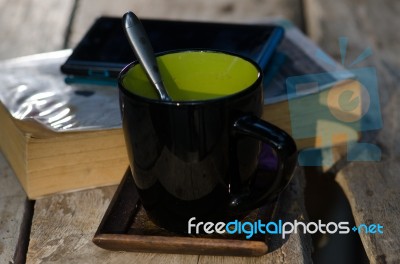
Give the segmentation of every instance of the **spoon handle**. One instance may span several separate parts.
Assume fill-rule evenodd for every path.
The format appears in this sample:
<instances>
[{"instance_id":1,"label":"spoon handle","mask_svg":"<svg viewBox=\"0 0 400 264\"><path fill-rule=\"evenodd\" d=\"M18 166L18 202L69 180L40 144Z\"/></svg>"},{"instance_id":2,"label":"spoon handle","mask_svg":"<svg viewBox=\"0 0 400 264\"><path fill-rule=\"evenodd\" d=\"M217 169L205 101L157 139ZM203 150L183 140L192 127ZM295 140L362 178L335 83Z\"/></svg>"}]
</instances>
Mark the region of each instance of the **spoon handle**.
<instances>
[{"instance_id":1,"label":"spoon handle","mask_svg":"<svg viewBox=\"0 0 400 264\"><path fill-rule=\"evenodd\" d=\"M142 65L150 80L158 92L159 96L162 101L171 101L171 99L168 95L163 84L162 80L154 53L151 44L147 35L140 21L136 15L132 12L127 12L123 17L124 30L127 37L133 50L135 55Z\"/></svg>"}]
</instances>

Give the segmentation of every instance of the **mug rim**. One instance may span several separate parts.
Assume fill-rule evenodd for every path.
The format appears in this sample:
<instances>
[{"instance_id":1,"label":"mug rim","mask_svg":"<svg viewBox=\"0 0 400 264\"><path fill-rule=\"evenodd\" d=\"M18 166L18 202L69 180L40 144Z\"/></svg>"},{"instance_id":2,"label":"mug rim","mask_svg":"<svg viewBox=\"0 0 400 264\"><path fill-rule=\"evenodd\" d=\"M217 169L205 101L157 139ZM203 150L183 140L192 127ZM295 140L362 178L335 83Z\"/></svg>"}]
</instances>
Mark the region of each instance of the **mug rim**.
<instances>
[{"instance_id":1,"label":"mug rim","mask_svg":"<svg viewBox=\"0 0 400 264\"><path fill-rule=\"evenodd\" d=\"M181 100L163 101L160 99L155 99L142 96L131 92L127 90L124 86L122 82L126 73L132 68L140 63L139 60L135 60L124 67L120 72L118 76L118 85L119 91L129 98L134 98L140 101L154 104L169 105L195 105L226 101L241 97L245 94L250 93L258 88L262 83L263 73L260 67L256 62L249 58L239 54L222 50L212 49L198 49L192 48L190 49L178 49L172 50L156 53L156 57L164 56L164 55L181 53L192 52L198 52L219 53L240 58L244 60L253 65L257 71L258 75L256 79L252 84L238 92L224 96L209 99L193 100Z\"/></svg>"}]
</instances>

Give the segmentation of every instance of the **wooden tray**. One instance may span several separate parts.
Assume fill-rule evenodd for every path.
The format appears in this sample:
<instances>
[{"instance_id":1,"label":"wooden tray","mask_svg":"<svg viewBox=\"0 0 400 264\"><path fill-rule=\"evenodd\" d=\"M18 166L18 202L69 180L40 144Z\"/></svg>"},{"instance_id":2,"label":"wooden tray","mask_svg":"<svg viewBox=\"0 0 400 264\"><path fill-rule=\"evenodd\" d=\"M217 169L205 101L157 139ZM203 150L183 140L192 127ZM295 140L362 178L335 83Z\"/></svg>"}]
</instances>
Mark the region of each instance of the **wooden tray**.
<instances>
[{"instance_id":1,"label":"wooden tray","mask_svg":"<svg viewBox=\"0 0 400 264\"><path fill-rule=\"evenodd\" d=\"M187 254L245 256L260 256L266 254L268 251L267 239L265 235L256 234L250 239L245 239L245 234L237 235L224 234L222 235L200 235L192 236L173 233L154 225L148 218L140 203L130 170L128 169L125 174L105 214L92 241L98 246L105 249L120 251L143 252ZM276 207L276 201L252 212L242 221L249 221L253 222L262 219L264 223L271 219Z\"/></svg>"}]
</instances>

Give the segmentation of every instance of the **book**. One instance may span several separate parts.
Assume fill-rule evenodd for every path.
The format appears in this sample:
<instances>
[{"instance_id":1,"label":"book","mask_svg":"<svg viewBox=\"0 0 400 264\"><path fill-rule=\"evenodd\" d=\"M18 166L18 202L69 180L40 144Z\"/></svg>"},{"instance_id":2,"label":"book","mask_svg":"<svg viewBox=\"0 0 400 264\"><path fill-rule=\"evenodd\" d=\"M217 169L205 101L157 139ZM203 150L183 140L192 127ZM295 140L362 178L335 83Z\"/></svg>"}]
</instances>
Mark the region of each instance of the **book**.
<instances>
[{"instance_id":1,"label":"book","mask_svg":"<svg viewBox=\"0 0 400 264\"><path fill-rule=\"evenodd\" d=\"M129 164L126 153L124 140L122 132L118 104L117 87L83 85L69 85L64 82L64 77L59 71L59 67L72 51L67 50L57 52L41 54L4 61L0 65L1 92L0 117L0 146L24 189L30 199L36 199L49 194L116 184L120 181Z\"/></svg>"},{"instance_id":2,"label":"book","mask_svg":"<svg viewBox=\"0 0 400 264\"><path fill-rule=\"evenodd\" d=\"M0 62L0 147L30 199L36 199L49 194L72 191L119 183L129 165L122 131L118 100L118 88L112 85L68 84L59 70L60 66L71 53L71 49L13 59ZM322 126L318 125L318 115L307 119L307 113L330 108L319 103L321 98L327 97L334 86L336 91L342 87L353 87L356 82L351 73L343 69L331 73L314 55L322 51L297 29L288 22L280 22L286 29L285 36L266 71L265 77L269 84L264 86L264 99L265 103L263 118L293 135L293 131L297 131L294 137L299 148L328 146L349 141L349 136L356 140L358 136L354 128L344 137L333 140L321 140L320 134L327 130L332 131L336 125L329 122ZM296 85L304 88L299 92L291 92L287 89L288 81L293 76L303 76ZM306 85L318 83L317 89ZM311 108L304 107L313 105L313 101L316 106ZM337 122L340 128L343 122ZM314 74L323 73L322 77Z\"/></svg>"}]
</instances>

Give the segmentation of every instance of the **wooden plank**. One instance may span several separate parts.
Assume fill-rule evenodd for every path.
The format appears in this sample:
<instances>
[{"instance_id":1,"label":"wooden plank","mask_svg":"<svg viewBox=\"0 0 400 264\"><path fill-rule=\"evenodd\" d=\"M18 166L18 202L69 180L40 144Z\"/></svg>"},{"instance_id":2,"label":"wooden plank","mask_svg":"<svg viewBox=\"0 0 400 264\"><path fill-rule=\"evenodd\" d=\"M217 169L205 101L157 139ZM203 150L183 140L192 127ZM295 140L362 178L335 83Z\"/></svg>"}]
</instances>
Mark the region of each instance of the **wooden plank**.
<instances>
[{"instance_id":1,"label":"wooden plank","mask_svg":"<svg viewBox=\"0 0 400 264\"><path fill-rule=\"evenodd\" d=\"M400 143L400 138L395 135L397 130L400 126L398 121L400 114L395 109L398 92L398 80L400 76L399 72L400 62L397 55L400 53L400 46L398 41L400 36L392 31L400 27L400 19L398 19L398 12L400 12L400 3L387 0L377 2L364 0L362 1L351 0L329 1L305 0L305 13L307 14L306 25L306 30L311 38L317 42L322 48L339 61L341 60L340 51L338 41L339 37L344 37L348 38L348 44L346 60L346 65L348 65L354 60L367 48L372 48L372 55L366 59L363 63L355 65L353 68L368 66L372 66L377 69L378 85L380 95L381 107L383 114L385 126L380 132L378 141L382 141L393 148L388 149L389 152L400 152L400 148L393 145L400 145L395 143ZM386 19L381 19L383 15Z\"/></svg>"},{"instance_id":2,"label":"wooden plank","mask_svg":"<svg viewBox=\"0 0 400 264\"><path fill-rule=\"evenodd\" d=\"M49 1L31 0L0 0L0 8L1 12L0 19L0 35L3 39L0 43L0 59L9 58L37 53L57 50L63 48L65 34L74 0L61 1L53 0Z\"/></svg>"},{"instance_id":3,"label":"wooden plank","mask_svg":"<svg viewBox=\"0 0 400 264\"><path fill-rule=\"evenodd\" d=\"M397 222L399 218L400 206L400 178L397 176L400 169L400 162L392 160L385 160L376 165L369 162L365 162L358 164L352 163L347 166L338 172L336 179L344 191L352 208L356 225L364 224L368 225L373 224L379 224L383 226L383 234L360 234L366 252L371 263L397 263L400 258L399 252L400 248L399 236L400 232L400 227Z\"/></svg>"},{"instance_id":4,"label":"wooden plank","mask_svg":"<svg viewBox=\"0 0 400 264\"><path fill-rule=\"evenodd\" d=\"M370 65L376 68L377 72L381 108L384 126L372 141L382 150L382 160L378 162L355 162L351 163L343 162L344 166L337 166L338 172L336 179L344 191L351 205L355 220L357 225L374 223L384 225L384 234L373 235L364 233L360 235L369 260L373 263L394 263L399 261L400 241L399 235L400 231L396 221L400 216L400 208L398 202L400 198L400 183L398 175L400 159L400 138L398 134L400 123L400 113L397 108L400 103L399 75L400 69L400 62L397 57L400 52L400 35L395 33L400 26L398 15L400 8L400 2L387 0L380 1L364 0L360 1L350 0L331 1L327 0L305 0L307 19L307 30L312 38L319 43L321 47L340 60L338 37L348 37L347 63L352 62L367 46L373 50L373 55L355 67L364 67Z\"/></svg>"},{"instance_id":5,"label":"wooden plank","mask_svg":"<svg viewBox=\"0 0 400 264\"><path fill-rule=\"evenodd\" d=\"M221 262L232 263L274 263L278 262L295 263L310 263L311 247L310 237L302 234L291 234L288 240L282 240L278 236L271 238L270 248L272 252L259 258L233 257L222 257L187 255L121 252L103 250L92 243L92 239L116 189L114 186L67 194L61 194L36 201L27 260L28 263L40 263L44 262L65 263L75 262L84 263L100 263L104 262L111 263L200 263ZM275 220L282 219L287 222L296 220L306 221L305 211L303 201L304 176L300 171L286 190L281 196Z\"/></svg>"},{"instance_id":6,"label":"wooden plank","mask_svg":"<svg viewBox=\"0 0 400 264\"><path fill-rule=\"evenodd\" d=\"M0 263L7 263L12 262L15 250L18 243L19 229L21 225L24 212L26 196L14 173L11 169L3 154L0 151Z\"/></svg>"},{"instance_id":7,"label":"wooden plank","mask_svg":"<svg viewBox=\"0 0 400 264\"><path fill-rule=\"evenodd\" d=\"M0 0L0 35L3 39L0 43L0 59L3 59L35 53L56 50L62 48L65 29L69 18L69 14L72 8L73 0L63 1L18 0L14 1L8 0ZM26 234L20 232L28 232L29 227L24 225L23 220L25 216L28 226L30 219L29 212L24 211L31 206L26 200L26 196L16 177L0 150L0 263L5 263L24 262L26 249L27 239ZM18 250L17 245L21 245ZM0 140L8 140L3 138Z\"/></svg>"},{"instance_id":8,"label":"wooden plank","mask_svg":"<svg viewBox=\"0 0 400 264\"><path fill-rule=\"evenodd\" d=\"M116 1L111 4L106 0L96 1L95 6L92 1L82 0L79 3L73 24L71 30L71 38L69 43L69 47L74 47L82 37L83 35L96 18L102 15L122 17L124 13L130 10L134 12L141 18L152 18L167 19L186 20L238 22L239 21L255 21L269 17L281 16L291 20L300 27L303 25L301 13L301 1L297 0L252 0L248 1L236 0L205 0L201 1L171 0L167 1L159 0Z\"/></svg>"},{"instance_id":9,"label":"wooden plank","mask_svg":"<svg viewBox=\"0 0 400 264\"><path fill-rule=\"evenodd\" d=\"M196 263L198 256L182 255L154 254L117 252L103 250L92 243L92 239L116 189L116 186L112 186L74 193L57 195L39 200L35 203L35 210L32 225L30 243L27 258L27 263L40 263L44 262L65 263L147 263L151 262L156 263Z\"/></svg>"}]
</instances>

